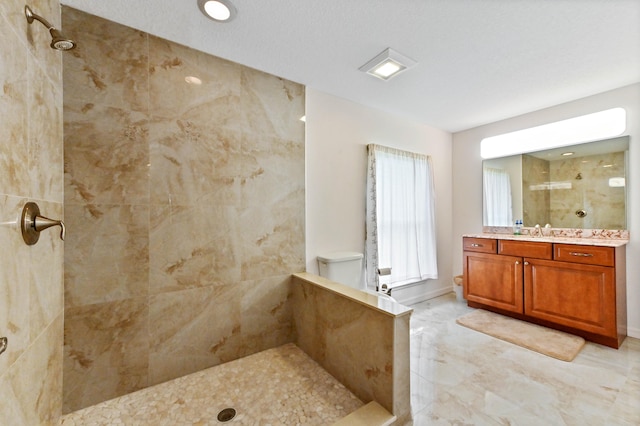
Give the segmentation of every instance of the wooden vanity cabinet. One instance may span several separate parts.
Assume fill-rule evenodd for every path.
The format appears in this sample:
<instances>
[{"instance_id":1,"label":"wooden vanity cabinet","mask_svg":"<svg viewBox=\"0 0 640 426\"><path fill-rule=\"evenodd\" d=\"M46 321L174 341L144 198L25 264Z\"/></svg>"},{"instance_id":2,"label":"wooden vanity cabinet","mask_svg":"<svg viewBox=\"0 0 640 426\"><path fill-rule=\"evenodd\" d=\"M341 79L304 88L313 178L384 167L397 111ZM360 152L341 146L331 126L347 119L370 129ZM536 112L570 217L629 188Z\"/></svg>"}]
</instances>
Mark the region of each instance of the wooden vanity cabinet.
<instances>
[{"instance_id":1,"label":"wooden vanity cabinet","mask_svg":"<svg viewBox=\"0 0 640 426\"><path fill-rule=\"evenodd\" d=\"M524 269L525 276L524 281L524 314L561 325L605 336L617 337L615 291L615 277L614 268L594 265L531 259Z\"/></svg>"},{"instance_id":2,"label":"wooden vanity cabinet","mask_svg":"<svg viewBox=\"0 0 640 426\"><path fill-rule=\"evenodd\" d=\"M470 252L464 252L463 291L466 299L471 302L475 302L490 306L506 311L519 313L523 313L523 271L522 258L519 257Z\"/></svg>"},{"instance_id":3,"label":"wooden vanity cabinet","mask_svg":"<svg viewBox=\"0 0 640 426\"><path fill-rule=\"evenodd\" d=\"M618 348L626 335L626 303L625 246L610 247L525 241L483 239L465 237L463 245L464 293L470 307L482 308L579 335L591 341Z\"/></svg>"}]
</instances>

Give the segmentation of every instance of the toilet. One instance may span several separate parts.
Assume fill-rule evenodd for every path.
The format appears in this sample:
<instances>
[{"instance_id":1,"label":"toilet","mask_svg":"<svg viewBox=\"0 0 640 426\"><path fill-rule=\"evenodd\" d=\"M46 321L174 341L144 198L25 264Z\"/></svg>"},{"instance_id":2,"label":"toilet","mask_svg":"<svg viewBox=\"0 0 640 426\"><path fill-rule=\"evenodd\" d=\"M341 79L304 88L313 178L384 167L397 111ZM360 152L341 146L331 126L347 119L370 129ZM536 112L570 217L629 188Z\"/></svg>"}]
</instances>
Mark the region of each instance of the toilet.
<instances>
[{"instance_id":1,"label":"toilet","mask_svg":"<svg viewBox=\"0 0 640 426\"><path fill-rule=\"evenodd\" d=\"M394 298L384 293L367 289L362 279L362 268L363 254L356 252L333 252L317 256L319 270L320 276L331 280L382 298L387 300L396 301Z\"/></svg>"}]
</instances>

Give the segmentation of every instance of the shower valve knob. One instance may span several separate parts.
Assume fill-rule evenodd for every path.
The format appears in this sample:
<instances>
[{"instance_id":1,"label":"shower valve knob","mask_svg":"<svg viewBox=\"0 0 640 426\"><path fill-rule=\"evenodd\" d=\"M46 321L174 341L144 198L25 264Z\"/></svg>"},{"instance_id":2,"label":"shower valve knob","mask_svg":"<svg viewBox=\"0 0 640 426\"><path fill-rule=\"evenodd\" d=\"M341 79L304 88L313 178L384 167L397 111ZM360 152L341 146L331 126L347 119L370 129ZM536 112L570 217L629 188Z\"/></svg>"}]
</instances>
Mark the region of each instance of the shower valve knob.
<instances>
[{"instance_id":1,"label":"shower valve knob","mask_svg":"<svg viewBox=\"0 0 640 426\"><path fill-rule=\"evenodd\" d=\"M27 245L34 245L39 240L40 232L48 228L55 226L61 226L60 239L64 240L66 231L64 224L61 220L53 220L40 215L40 210L37 204L32 202L25 203L22 213L21 222L21 228L23 239Z\"/></svg>"}]
</instances>

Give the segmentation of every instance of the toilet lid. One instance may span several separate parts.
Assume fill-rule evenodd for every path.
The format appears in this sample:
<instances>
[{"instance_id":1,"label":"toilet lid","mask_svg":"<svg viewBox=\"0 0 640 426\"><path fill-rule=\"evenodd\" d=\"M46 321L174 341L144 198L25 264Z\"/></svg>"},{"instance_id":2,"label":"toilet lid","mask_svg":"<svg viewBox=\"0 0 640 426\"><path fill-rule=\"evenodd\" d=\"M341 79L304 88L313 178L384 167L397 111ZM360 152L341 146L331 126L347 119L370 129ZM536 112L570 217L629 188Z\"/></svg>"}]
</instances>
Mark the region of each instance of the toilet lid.
<instances>
[{"instance_id":1,"label":"toilet lid","mask_svg":"<svg viewBox=\"0 0 640 426\"><path fill-rule=\"evenodd\" d=\"M337 262L341 262L362 259L364 254L356 252L343 251L341 252L334 252L322 254L317 256L318 260L328 263Z\"/></svg>"}]
</instances>

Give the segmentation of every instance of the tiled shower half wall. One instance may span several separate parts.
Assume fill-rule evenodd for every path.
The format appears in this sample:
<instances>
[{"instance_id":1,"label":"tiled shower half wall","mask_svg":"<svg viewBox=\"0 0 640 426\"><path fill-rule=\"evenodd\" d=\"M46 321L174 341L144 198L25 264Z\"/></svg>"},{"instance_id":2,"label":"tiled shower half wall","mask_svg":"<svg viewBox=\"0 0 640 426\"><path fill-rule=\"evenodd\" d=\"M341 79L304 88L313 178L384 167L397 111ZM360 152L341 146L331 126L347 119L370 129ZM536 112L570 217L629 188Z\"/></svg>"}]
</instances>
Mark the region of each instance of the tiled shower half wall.
<instances>
[{"instance_id":1,"label":"tiled shower half wall","mask_svg":"<svg viewBox=\"0 0 640 426\"><path fill-rule=\"evenodd\" d=\"M78 48L64 55L64 160L65 168L64 207L68 232L65 244L64 412L68 412L136 390L292 341L290 273L304 271L304 124L299 120L304 114L304 86L221 59L64 6L63 27L66 34L78 42Z\"/></svg>"}]
</instances>

